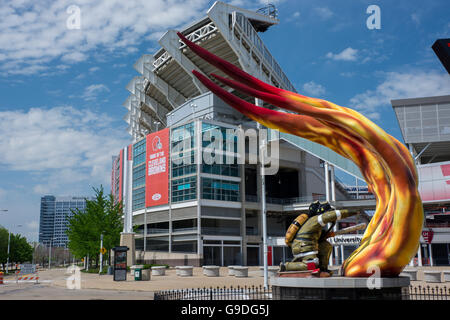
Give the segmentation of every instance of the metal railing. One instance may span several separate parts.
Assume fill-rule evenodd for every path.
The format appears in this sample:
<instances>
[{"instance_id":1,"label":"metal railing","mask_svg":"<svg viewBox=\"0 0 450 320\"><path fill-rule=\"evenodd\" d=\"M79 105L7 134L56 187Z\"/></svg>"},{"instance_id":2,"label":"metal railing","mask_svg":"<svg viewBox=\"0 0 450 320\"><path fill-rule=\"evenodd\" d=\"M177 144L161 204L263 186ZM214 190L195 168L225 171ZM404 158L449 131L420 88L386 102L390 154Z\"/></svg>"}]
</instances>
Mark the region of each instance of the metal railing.
<instances>
[{"instance_id":1,"label":"metal railing","mask_svg":"<svg viewBox=\"0 0 450 320\"><path fill-rule=\"evenodd\" d=\"M229 286L231 287L201 288L170 290L159 291L155 292L154 299L157 300L273 300L272 291L272 287L265 288L261 286L250 286L238 287ZM450 300L450 288L437 286L433 287L428 286L424 287L420 286L410 286L402 289L401 300ZM389 299L391 298L388 294L385 298Z\"/></svg>"},{"instance_id":2,"label":"metal railing","mask_svg":"<svg viewBox=\"0 0 450 320\"><path fill-rule=\"evenodd\" d=\"M157 69L167 61L172 58L170 54L166 51L164 51L164 52L159 58L155 60L152 64L154 68L153 72L154 71Z\"/></svg>"},{"instance_id":3,"label":"metal railing","mask_svg":"<svg viewBox=\"0 0 450 320\"><path fill-rule=\"evenodd\" d=\"M403 299L406 300L450 300L450 289L445 286L438 286L432 287L428 286L424 287L420 286L411 286L405 289L403 293Z\"/></svg>"},{"instance_id":4,"label":"metal railing","mask_svg":"<svg viewBox=\"0 0 450 320\"><path fill-rule=\"evenodd\" d=\"M283 87L292 92L297 92L295 88L290 81L277 62L270 53L269 51L260 38L256 31L248 20L243 14L234 11L233 15L233 19L234 27L238 27L241 32L241 35L243 35L252 43L255 48L257 48L258 52L263 58L268 66L272 69L281 81L283 83Z\"/></svg>"},{"instance_id":5,"label":"metal railing","mask_svg":"<svg viewBox=\"0 0 450 320\"><path fill-rule=\"evenodd\" d=\"M185 289L158 291L154 295L154 300L272 300L272 288L268 288L252 286L236 287L231 286L229 287L203 288Z\"/></svg>"},{"instance_id":6,"label":"metal railing","mask_svg":"<svg viewBox=\"0 0 450 320\"><path fill-rule=\"evenodd\" d=\"M212 21L209 23L196 30L192 32L187 35L185 35L187 39L193 42L196 42L200 40L217 31L217 28ZM186 47L186 44L180 40L179 39L180 44L179 49Z\"/></svg>"},{"instance_id":7,"label":"metal railing","mask_svg":"<svg viewBox=\"0 0 450 320\"><path fill-rule=\"evenodd\" d=\"M266 201L267 203L284 205L301 204L309 203L313 202L317 200L321 201L325 201L326 200L325 196L307 196L303 197L283 198L266 197ZM259 198L258 196L250 195L246 194L245 196L246 202L259 202Z\"/></svg>"}]
</instances>

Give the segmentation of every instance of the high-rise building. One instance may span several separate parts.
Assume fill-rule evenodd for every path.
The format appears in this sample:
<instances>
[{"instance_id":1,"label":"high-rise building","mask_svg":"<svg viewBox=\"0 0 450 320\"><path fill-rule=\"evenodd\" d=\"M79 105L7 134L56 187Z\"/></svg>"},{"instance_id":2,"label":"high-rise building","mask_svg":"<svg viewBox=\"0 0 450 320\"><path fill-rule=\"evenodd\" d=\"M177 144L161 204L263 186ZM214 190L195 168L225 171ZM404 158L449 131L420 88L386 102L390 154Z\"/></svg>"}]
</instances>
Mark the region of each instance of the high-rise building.
<instances>
[{"instance_id":1,"label":"high-rise building","mask_svg":"<svg viewBox=\"0 0 450 320\"><path fill-rule=\"evenodd\" d=\"M47 195L41 198L40 224L39 233L39 242L48 245L59 247L66 247L68 242L68 238L66 234L68 218L74 215L73 214L72 210L78 209L82 211L86 208L86 197L72 197L74 196L56 197L51 195Z\"/></svg>"}]
</instances>

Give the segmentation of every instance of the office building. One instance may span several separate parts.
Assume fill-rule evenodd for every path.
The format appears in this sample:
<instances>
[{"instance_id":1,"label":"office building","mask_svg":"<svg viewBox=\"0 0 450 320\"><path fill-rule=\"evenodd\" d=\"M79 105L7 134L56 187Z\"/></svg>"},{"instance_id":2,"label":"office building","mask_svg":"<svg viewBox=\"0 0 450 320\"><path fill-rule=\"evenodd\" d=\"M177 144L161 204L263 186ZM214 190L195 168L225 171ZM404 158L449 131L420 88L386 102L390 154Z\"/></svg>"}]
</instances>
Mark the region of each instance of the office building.
<instances>
[{"instance_id":1,"label":"office building","mask_svg":"<svg viewBox=\"0 0 450 320\"><path fill-rule=\"evenodd\" d=\"M60 197L56 197L51 195L47 195L41 198L40 220L39 235L39 242L45 245L50 245L54 247L66 247L68 242L68 238L66 234L68 218L73 216L72 210L78 209L82 211L86 208L86 197L74 197L70 196Z\"/></svg>"}]
</instances>

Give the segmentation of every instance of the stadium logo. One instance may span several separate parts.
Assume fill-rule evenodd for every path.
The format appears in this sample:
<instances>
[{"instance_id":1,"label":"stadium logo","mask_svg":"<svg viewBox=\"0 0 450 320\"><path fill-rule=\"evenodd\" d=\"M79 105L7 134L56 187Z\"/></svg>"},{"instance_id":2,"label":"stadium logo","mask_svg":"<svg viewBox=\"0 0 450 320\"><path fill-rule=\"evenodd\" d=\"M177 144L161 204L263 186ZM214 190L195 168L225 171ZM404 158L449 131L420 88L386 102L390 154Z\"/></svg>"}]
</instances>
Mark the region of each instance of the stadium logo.
<instances>
[{"instance_id":1,"label":"stadium logo","mask_svg":"<svg viewBox=\"0 0 450 320\"><path fill-rule=\"evenodd\" d=\"M160 200L162 196L161 195L160 193L156 193L152 195L152 200L156 201Z\"/></svg>"},{"instance_id":2,"label":"stadium logo","mask_svg":"<svg viewBox=\"0 0 450 320\"><path fill-rule=\"evenodd\" d=\"M159 136L155 136L152 142L152 147L154 152L155 151L159 150L163 148L163 146L161 142L161 140Z\"/></svg>"}]
</instances>

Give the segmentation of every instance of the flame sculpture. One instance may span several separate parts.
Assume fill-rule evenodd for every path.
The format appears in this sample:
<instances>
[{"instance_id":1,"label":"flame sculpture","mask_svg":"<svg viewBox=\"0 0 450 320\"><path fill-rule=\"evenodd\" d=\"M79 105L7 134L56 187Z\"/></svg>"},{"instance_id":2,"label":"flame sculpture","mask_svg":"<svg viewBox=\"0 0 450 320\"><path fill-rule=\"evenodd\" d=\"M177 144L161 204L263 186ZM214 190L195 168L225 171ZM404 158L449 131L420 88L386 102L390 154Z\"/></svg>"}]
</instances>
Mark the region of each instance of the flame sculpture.
<instances>
[{"instance_id":1,"label":"flame sculpture","mask_svg":"<svg viewBox=\"0 0 450 320\"><path fill-rule=\"evenodd\" d=\"M380 276L387 277L397 276L417 253L423 220L423 208L418 189L418 177L414 162L405 146L358 112L321 99L308 97L272 86L246 73L234 65L216 56L185 38L182 34L178 34L182 41L196 54L222 71L234 80L224 78L215 74L210 74L213 78L228 86L280 108L286 109L297 113L286 113L256 106L241 99L225 90L204 75L194 70L194 75L210 90L228 104L245 115L269 128L275 129L307 139L325 146L355 163L360 169L371 191L376 196L376 210L364 234L360 245L346 260L343 265L344 276L365 277L372 275L375 268L379 268Z\"/></svg>"}]
</instances>

